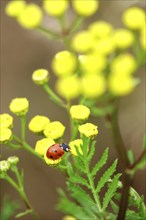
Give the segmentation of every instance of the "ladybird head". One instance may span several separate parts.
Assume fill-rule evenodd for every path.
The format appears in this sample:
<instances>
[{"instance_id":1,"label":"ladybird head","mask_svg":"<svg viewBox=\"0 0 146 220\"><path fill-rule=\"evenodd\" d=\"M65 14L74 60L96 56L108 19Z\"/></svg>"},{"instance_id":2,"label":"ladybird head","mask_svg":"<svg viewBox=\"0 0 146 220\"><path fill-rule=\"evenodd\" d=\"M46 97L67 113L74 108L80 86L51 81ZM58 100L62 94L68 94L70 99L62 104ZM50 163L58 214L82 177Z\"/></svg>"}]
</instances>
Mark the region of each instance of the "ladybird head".
<instances>
[{"instance_id":1,"label":"ladybird head","mask_svg":"<svg viewBox=\"0 0 146 220\"><path fill-rule=\"evenodd\" d=\"M60 143L60 146L64 151L68 152L70 149L70 147L66 144L62 143L61 145Z\"/></svg>"}]
</instances>

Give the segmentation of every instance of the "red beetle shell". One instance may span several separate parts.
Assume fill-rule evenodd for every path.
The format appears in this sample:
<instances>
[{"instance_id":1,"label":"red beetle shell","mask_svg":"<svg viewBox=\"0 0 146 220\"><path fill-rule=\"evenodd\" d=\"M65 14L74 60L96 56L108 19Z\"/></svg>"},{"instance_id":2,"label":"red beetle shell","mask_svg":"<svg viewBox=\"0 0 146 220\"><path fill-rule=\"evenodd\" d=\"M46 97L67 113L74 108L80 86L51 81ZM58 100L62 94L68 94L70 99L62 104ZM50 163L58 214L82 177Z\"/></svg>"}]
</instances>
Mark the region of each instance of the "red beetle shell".
<instances>
[{"instance_id":1,"label":"red beetle shell","mask_svg":"<svg viewBox=\"0 0 146 220\"><path fill-rule=\"evenodd\" d=\"M56 144L52 145L52 146L48 148L46 155L49 159L53 159L54 160L58 159L64 154L64 150L60 147L60 144Z\"/></svg>"}]
</instances>

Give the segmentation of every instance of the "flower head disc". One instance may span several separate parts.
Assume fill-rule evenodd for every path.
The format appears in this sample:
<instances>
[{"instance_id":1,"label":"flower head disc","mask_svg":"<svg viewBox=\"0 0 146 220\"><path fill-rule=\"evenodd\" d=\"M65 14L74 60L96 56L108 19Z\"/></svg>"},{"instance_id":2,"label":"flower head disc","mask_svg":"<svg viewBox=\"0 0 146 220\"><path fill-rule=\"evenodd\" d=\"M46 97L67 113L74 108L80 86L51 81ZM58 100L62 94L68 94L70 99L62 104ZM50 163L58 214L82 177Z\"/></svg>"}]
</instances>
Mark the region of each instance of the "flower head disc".
<instances>
[{"instance_id":1,"label":"flower head disc","mask_svg":"<svg viewBox=\"0 0 146 220\"><path fill-rule=\"evenodd\" d=\"M89 32L95 37L101 39L99 38L104 38L110 36L112 34L113 30L113 28L111 24L104 21L95 21L97 22L93 22L89 27Z\"/></svg>"},{"instance_id":2,"label":"flower head disc","mask_svg":"<svg viewBox=\"0 0 146 220\"><path fill-rule=\"evenodd\" d=\"M12 128L13 126L13 120L12 116L11 116L8 114L0 114L0 128Z\"/></svg>"},{"instance_id":3,"label":"flower head disc","mask_svg":"<svg viewBox=\"0 0 146 220\"><path fill-rule=\"evenodd\" d=\"M98 134L98 131L97 126L91 123L87 123L79 126L79 130L80 134L81 134L87 137L92 139L93 138Z\"/></svg>"},{"instance_id":4,"label":"flower head disc","mask_svg":"<svg viewBox=\"0 0 146 220\"><path fill-rule=\"evenodd\" d=\"M44 69L38 69L34 71L32 75L32 80L33 80L35 84L40 85L42 85L48 82L49 80L49 74L48 70Z\"/></svg>"},{"instance_id":5,"label":"flower head disc","mask_svg":"<svg viewBox=\"0 0 146 220\"><path fill-rule=\"evenodd\" d=\"M59 121L55 121L50 123L45 127L44 134L48 139L48 137L53 139L56 140L60 138L64 135L65 130L65 126L61 123Z\"/></svg>"},{"instance_id":6,"label":"flower head disc","mask_svg":"<svg viewBox=\"0 0 146 220\"><path fill-rule=\"evenodd\" d=\"M84 122L83 121L87 120L90 114L90 109L87 107L83 105L74 105L72 106L71 106L70 110L70 114L72 118L76 121L80 122L80 121Z\"/></svg>"},{"instance_id":7,"label":"flower head disc","mask_svg":"<svg viewBox=\"0 0 146 220\"><path fill-rule=\"evenodd\" d=\"M82 139L77 139L73 141L72 141L69 143L71 155L72 153L74 156L78 156L78 154L76 150L76 147L81 155L82 154L83 154L81 147L81 146L83 143Z\"/></svg>"},{"instance_id":8,"label":"flower head disc","mask_svg":"<svg viewBox=\"0 0 146 220\"><path fill-rule=\"evenodd\" d=\"M33 117L29 123L28 127L30 128L28 129L37 134L42 134L42 133L47 125L50 123L50 119L47 117L39 115L35 115L37 116Z\"/></svg>"},{"instance_id":9,"label":"flower head disc","mask_svg":"<svg viewBox=\"0 0 146 220\"><path fill-rule=\"evenodd\" d=\"M43 156L44 156L44 155L47 151L47 149L53 145L54 143L55 145L55 141L51 138L44 138L36 142L35 151L36 152L40 155Z\"/></svg>"},{"instance_id":10,"label":"flower head disc","mask_svg":"<svg viewBox=\"0 0 146 220\"><path fill-rule=\"evenodd\" d=\"M5 144L9 143L12 139L12 131L8 128L1 128L0 131L0 142L1 144Z\"/></svg>"},{"instance_id":11,"label":"flower head disc","mask_svg":"<svg viewBox=\"0 0 146 220\"><path fill-rule=\"evenodd\" d=\"M113 42L115 46L116 47L121 49L125 49L131 46L134 42L134 36L131 31L127 30L128 29L124 29L120 28L122 29L117 29L113 35Z\"/></svg>"},{"instance_id":12,"label":"flower head disc","mask_svg":"<svg viewBox=\"0 0 146 220\"><path fill-rule=\"evenodd\" d=\"M15 115L20 116L25 115L28 111L29 107L29 103L27 99L25 98L16 98L12 100L9 106L11 113L12 111Z\"/></svg>"}]
</instances>

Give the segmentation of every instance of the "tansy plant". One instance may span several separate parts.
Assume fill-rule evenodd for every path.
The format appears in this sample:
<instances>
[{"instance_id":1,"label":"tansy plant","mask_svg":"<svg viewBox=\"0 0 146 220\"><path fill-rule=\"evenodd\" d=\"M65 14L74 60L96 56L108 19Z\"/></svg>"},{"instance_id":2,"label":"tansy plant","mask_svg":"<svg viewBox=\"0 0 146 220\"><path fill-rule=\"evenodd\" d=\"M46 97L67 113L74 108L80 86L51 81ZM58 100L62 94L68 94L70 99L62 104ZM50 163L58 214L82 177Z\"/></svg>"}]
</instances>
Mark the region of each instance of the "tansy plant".
<instances>
[{"instance_id":1,"label":"tansy plant","mask_svg":"<svg viewBox=\"0 0 146 220\"><path fill-rule=\"evenodd\" d=\"M59 200L57 208L65 213L64 220L98 220L106 219L112 220L116 219L121 220L142 220L146 218L145 207L143 199L131 186L134 175L137 170L143 168L145 164L146 143L144 139L142 152L137 159L131 149L127 150L124 144L118 122L118 115L120 98L130 94L139 84L140 80L136 74L141 67L145 62L145 52L146 48L145 37L145 11L139 7L132 7L123 12L122 17L123 26L117 29L111 24L103 20L92 21L86 29L80 29L84 20L98 12L99 4L99 0L92 0L88 1L84 0L43 0L41 6L36 3L28 3L22 0L15 0L8 3L5 10L7 15L12 17L24 28L40 32L50 40L62 41L64 45L64 50L58 52L53 56L51 64L52 70L57 77L55 89L52 89L49 84L50 74L47 69L36 69L32 74L32 79L35 84L42 87L48 95L50 99L67 112L70 118L70 132L69 143L65 145L64 135L66 127L59 121L53 121L46 116L37 114L26 125L26 116L29 109L29 102L27 98L22 97L14 98L9 105L10 111L20 119L21 125L21 137L18 137L13 131L13 117L6 113L0 115L1 129L0 138L1 144L6 144L12 149L22 149L26 150L51 167L60 169L66 176L66 191L59 189ZM106 148L93 166L91 162L96 150L96 137L100 131L97 125L90 122L89 115L104 118L108 129L112 131L114 143L122 169L121 174L116 171L118 160L115 159L108 169L103 171L103 167L107 161L109 148ZM16 157L11 157L6 160L2 160L0 163L1 178L9 182L18 192L25 204L27 209L15 217L20 217L29 213L33 214L34 219L39 219L38 215L34 211L25 193L23 183L23 173L19 171L17 164L19 159ZM43 18L44 14L57 20L60 26L60 31L56 31L43 25ZM39 137L34 148L26 141L26 128ZM74 15L73 21L68 21L66 16L70 9ZM9 170L14 172L16 176L16 181L9 176Z\"/></svg>"}]
</instances>

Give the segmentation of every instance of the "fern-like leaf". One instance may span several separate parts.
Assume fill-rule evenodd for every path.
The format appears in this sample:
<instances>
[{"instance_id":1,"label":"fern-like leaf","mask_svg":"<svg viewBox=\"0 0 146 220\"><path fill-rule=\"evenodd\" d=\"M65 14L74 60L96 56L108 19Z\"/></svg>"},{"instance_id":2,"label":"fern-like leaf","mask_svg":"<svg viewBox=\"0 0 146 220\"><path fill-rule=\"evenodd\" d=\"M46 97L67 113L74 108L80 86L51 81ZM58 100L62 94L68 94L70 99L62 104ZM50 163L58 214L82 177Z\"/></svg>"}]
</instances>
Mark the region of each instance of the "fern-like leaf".
<instances>
[{"instance_id":1,"label":"fern-like leaf","mask_svg":"<svg viewBox=\"0 0 146 220\"><path fill-rule=\"evenodd\" d=\"M77 202L87 209L88 213L90 213L90 215L95 216L94 213L97 214L98 212L96 204L94 202L88 193L86 192L80 187L74 184L70 183L68 183L68 189L72 192L71 195Z\"/></svg>"},{"instance_id":2,"label":"fern-like leaf","mask_svg":"<svg viewBox=\"0 0 146 220\"><path fill-rule=\"evenodd\" d=\"M95 147L96 141L93 141L90 147L90 149L87 157L87 161L90 162L95 152Z\"/></svg>"},{"instance_id":3,"label":"fern-like leaf","mask_svg":"<svg viewBox=\"0 0 146 220\"><path fill-rule=\"evenodd\" d=\"M118 184L119 178L121 175L122 174L118 174L116 175L115 175L112 181L112 182L109 187L106 193L105 194L104 198L103 199L103 206L102 204L104 210L105 209L106 209L110 201L114 195L114 194L116 191L118 187Z\"/></svg>"},{"instance_id":4,"label":"fern-like leaf","mask_svg":"<svg viewBox=\"0 0 146 220\"><path fill-rule=\"evenodd\" d=\"M92 177L94 177L97 173L103 166L106 162L108 158L108 148L106 148L101 158L98 162L93 168L91 174Z\"/></svg>"},{"instance_id":5,"label":"fern-like leaf","mask_svg":"<svg viewBox=\"0 0 146 220\"><path fill-rule=\"evenodd\" d=\"M68 214L66 215L71 215L78 219L81 219L90 220L94 218L91 218L88 214L85 209L79 206L74 202L70 201L64 191L60 189L59 192L60 196L60 200L58 206L57 204L57 209L61 210L62 212Z\"/></svg>"},{"instance_id":6,"label":"fern-like leaf","mask_svg":"<svg viewBox=\"0 0 146 220\"><path fill-rule=\"evenodd\" d=\"M74 183L76 183L86 186L87 188L91 188L90 187L87 180L84 178L78 175L73 174L75 175L70 176L69 180Z\"/></svg>"},{"instance_id":7,"label":"fern-like leaf","mask_svg":"<svg viewBox=\"0 0 146 220\"><path fill-rule=\"evenodd\" d=\"M102 188L103 188L105 184L113 174L115 172L117 164L117 160L115 160L108 170L105 172L98 182L96 189L97 194Z\"/></svg>"}]
</instances>

